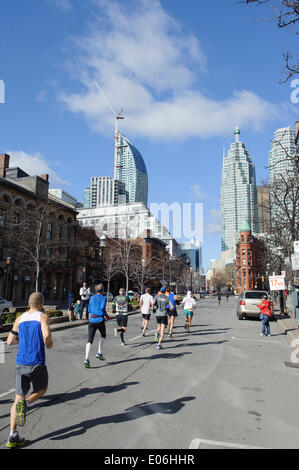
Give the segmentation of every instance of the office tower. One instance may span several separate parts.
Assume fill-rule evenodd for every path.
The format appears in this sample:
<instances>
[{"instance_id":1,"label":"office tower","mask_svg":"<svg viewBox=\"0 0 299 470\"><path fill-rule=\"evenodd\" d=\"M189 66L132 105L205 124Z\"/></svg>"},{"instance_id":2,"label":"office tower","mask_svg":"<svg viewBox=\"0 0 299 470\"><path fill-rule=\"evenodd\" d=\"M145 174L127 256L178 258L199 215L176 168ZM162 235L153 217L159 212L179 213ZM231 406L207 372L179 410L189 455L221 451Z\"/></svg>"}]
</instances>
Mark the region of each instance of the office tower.
<instances>
[{"instance_id":1,"label":"office tower","mask_svg":"<svg viewBox=\"0 0 299 470\"><path fill-rule=\"evenodd\" d=\"M294 157L296 150L295 137L295 133L291 126L283 128L277 129L274 134L274 138L272 142L272 147L269 153L269 170L270 184L274 183L275 179L281 175L287 176L289 172L294 172L294 165L292 159Z\"/></svg>"},{"instance_id":2,"label":"office tower","mask_svg":"<svg viewBox=\"0 0 299 470\"><path fill-rule=\"evenodd\" d=\"M256 184L255 167L251 158L243 143L239 139L240 135L240 131L237 126L234 132L236 141L232 143L226 157L223 156L222 178L220 195L222 238L221 244L222 252L231 249L235 249L236 242L240 228L245 218L248 222L251 230L254 234L258 232L257 195Z\"/></svg>"},{"instance_id":3,"label":"office tower","mask_svg":"<svg viewBox=\"0 0 299 470\"><path fill-rule=\"evenodd\" d=\"M128 203L142 202L147 207L148 191L148 179L147 170L143 159L140 153L130 141L119 132L115 136L114 167L114 179L120 181L125 185L125 189L128 195Z\"/></svg>"},{"instance_id":4,"label":"office tower","mask_svg":"<svg viewBox=\"0 0 299 470\"><path fill-rule=\"evenodd\" d=\"M264 234L269 232L270 228L270 206L269 185L263 186L257 186L257 192L258 214L258 221L259 233Z\"/></svg>"},{"instance_id":5,"label":"office tower","mask_svg":"<svg viewBox=\"0 0 299 470\"><path fill-rule=\"evenodd\" d=\"M91 177L90 196L90 207L98 207L103 206L118 205L120 196L125 195L125 184L108 176L103 176L101 177Z\"/></svg>"}]
</instances>

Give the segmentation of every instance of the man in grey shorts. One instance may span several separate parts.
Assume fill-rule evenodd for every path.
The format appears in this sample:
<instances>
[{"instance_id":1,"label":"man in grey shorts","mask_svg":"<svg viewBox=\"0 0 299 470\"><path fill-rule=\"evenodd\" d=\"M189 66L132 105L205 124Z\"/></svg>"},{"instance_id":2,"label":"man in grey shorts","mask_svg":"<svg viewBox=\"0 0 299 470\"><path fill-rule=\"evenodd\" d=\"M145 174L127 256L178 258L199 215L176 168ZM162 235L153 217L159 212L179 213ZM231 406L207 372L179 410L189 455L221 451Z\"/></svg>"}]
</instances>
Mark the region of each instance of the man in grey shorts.
<instances>
[{"instance_id":1,"label":"man in grey shorts","mask_svg":"<svg viewBox=\"0 0 299 470\"><path fill-rule=\"evenodd\" d=\"M165 333L165 329L168 323L168 310L173 311L173 306L169 297L165 295L166 293L166 288L163 286L158 294L154 300L154 306L157 308L155 313L157 322L157 329L155 337L155 340L158 342L157 349L162 349L161 344L164 338Z\"/></svg>"},{"instance_id":2,"label":"man in grey shorts","mask_svg":"<svg viewBox=\"0 0 299 470\"><path fill-rule=\"evenodd\" d=\"M7 345L19 345L16 361L15 384L16 387L14 404L12 405L10 417L10 432L6 447L11 448L15 448L25 444L25 439L19 436L16 425L25 426L27 408L44 395L48 386L48 372L45 363L45 347L52 348L53 344L49 327L48 316L43 313L43 305L44 299L42 294L38 293L33 293L29 299L29 311L17 318L7 339ZM32 384L33 390L30 396L26 398Z\"/></svg>"}]
</instances>

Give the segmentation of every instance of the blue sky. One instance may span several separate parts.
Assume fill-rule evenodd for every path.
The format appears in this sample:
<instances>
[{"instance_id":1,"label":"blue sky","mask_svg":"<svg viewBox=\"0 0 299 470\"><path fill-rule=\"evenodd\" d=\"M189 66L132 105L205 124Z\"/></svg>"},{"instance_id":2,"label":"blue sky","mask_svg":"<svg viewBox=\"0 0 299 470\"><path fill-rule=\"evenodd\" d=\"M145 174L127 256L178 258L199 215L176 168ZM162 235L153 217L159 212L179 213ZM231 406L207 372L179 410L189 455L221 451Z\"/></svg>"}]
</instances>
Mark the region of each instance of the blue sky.
<instances>
[{"instance_id":1,"label":"blue sky","mask_svg":"<svg viewBox=\"0 0 299 470\"><path fill-rule=\"evenodd\" d=\"M274 15L268 7L246 6L234 0L215 0L211 2L200 0L26 0L12 0L1 4L0 79L5 82L6 104L0 104L0 151L12 153L12 165L17 164L33 174L50 173L52 187L62 187L81 201L91 176L112 175L114 118L106 103L93 85L94 79L100 83L116 111L124 107L126 116L121 129L143 155L149 173L149 202L204 202L204 239L203 252L204 266L208 267L210 258L218 258L220 254L219 196L223 146L227 149L232 140L235 124L241 127L241 138L254 160L258 182L267 176L265 167L274 130L294 123L298 116L298 105L291 104L291 83L279 84L285 50L296 50L295 36L291 31L278 29L273 21L257 21Z\"/></svg>"}]
</instances>

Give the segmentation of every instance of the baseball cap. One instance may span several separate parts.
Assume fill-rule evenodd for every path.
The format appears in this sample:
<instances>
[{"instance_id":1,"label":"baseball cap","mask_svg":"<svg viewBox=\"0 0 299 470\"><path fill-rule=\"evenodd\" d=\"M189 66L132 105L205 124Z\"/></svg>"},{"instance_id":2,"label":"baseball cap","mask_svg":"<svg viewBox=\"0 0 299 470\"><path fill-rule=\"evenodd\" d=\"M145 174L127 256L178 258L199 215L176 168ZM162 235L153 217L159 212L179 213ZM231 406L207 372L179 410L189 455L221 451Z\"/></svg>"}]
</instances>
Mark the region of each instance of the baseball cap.
<instances>
[{"instance_id":1,"label":"baseball cap","mask_svg":"<svg viewBox=\"0 0 299 470\"><path fill-rule=\"evenodd\" d=\"M166 292L166 288L164 287L163 286L160 290L160 292L165 293Z\"/></svg>"}]
</instances>

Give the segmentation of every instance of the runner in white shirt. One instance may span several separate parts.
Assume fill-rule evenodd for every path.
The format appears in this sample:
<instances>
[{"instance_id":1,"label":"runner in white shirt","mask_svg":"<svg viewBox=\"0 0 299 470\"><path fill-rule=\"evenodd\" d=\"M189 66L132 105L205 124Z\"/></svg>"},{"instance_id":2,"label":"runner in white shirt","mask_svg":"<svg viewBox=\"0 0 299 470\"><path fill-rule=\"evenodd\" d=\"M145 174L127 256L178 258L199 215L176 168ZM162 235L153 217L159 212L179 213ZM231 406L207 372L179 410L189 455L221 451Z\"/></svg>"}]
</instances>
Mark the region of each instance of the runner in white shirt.
<instances>
[{"instance_id":1,"label":"runner in white shirt","mask_svg":"<svg viewBox=\"0 0 299 470\"><path fill-rule=\"evenodd\" d=\"M81 310L80 319L82 319L83 315L84 307L86 310L86 319L88 319L88 309L89 301L91 294L90 289L85 282L84 282L82 287L80 288L81 306Z\"/></svg>"},{"instance_id":2,"label":"runner in white shirt","mask_svg":"<svg viewBox=\"0 0 299 470\"><path fill-rule=\"evenodd\" d=\"M150 288L146 288L145 290L145 294L143 294L140 298L140 305L141 313L143 317L142 330L142 336L145 336L145 332L148 327L148 324L150 319L151 313L150 313L153 308L154 300L152 296L150 294Z\"/></svg>"},{"instance_id":3,"label":"runner in white shirt","mask_svg":"<svg viewBox=\"0 0 299 470\"><path fill-rule=\"evenodd\" d=\"M195 300L192 296L192 292L188 290L187 295L184 299L183 298L182 304L184 308L185 322L184 328L190 333L191 321L192 321L193 313L194 309L196 308L196 304Z\"/></svg>"}]
</instances>

